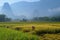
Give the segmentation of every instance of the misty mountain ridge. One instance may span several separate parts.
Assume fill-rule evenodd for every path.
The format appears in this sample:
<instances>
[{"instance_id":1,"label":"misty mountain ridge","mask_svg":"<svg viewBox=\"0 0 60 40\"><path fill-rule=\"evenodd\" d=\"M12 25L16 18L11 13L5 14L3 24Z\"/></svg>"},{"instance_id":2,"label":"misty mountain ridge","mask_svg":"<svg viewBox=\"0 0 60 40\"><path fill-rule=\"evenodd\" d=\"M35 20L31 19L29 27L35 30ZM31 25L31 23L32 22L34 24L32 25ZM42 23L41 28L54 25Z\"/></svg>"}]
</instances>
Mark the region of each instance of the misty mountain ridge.
<instances>
[{"instance_id":1,"label":"misty mountain ridge","mask_svg":"<svg viewBox=\"0 0 60 40\"><path fill-rule=\"evenodd\" d=\"M12 10L10 5L8 4L10 3L4 3L4 4L1 9L1 13L5 15L6 15L6 17L14 19L15 17Z\"/></svg>"},{"instance_id":2,"label":"misty mountain ridge","mask_svg":"<svg viewBox=\"0 0 60 40\"><path fill-rule=\"evenodd\" d=\"M28 18L34 16L32 14L33 13L33 10L31 10L36 8L37 9L34 5L36 4L33 4L33 2L32 3L33 5L30 4L29 2L21 2L21 5L23 5L23 7L22 6L19 7L19 5L18 4L16 6L10 5L8 6L8 5L5 5L5 4L2 6L2 10L1 10L2 13L4 11L4 14L6 14L7 16L12 16L14 14L16 16L16 18L21 18L22 19L22 18ZM29 3L28 5L28 7L24 7L27 6L27 3ZM26 5L23 5L24 4L26 3ZM30 9L30 6L31 6L31 9ZM31 5L29 6L29 5ZM32 6L34 6L32 7ZM16 9L16 8L18 8ZM16 14L16 13L18 13ZM35 3L35 2L34 2ZM35 8L34 8L35 7ZM28 9L29 8L29 9ZM28 9L28 10L27 10ZM8 11L9 11L9 12ZM30 15L31 14L31 15Z\"/></svg>"},{"instance_id":3,"label":"misty mountain ridge","mask_svg":"<svg viewBox=\"0 0 60 40\"><path fill-rule=\"evenodd\" d=\"M13 15L17 18L30 18L38 16L37 17L41 16L39 17L44 16L50 16L56 14L53 12L51 13L47 10L60 7L60 1L52 0L40 0L42 1L35 2L31 2L21 1L10 5L10 9L8 8L6 9L10 10L10 12L9 14L9 12L7 13L9 16L11 12L11 14L12 15ZM3 5L2 9L5 8ZM12 14L11 11L13 12ZM58 13L57 11L56 13ZM53 4L53 2L54 2L54 3ZM58 2L58 3L57 4L57 2Z\"/></svg>"},{"instance_id":4,"label":"misty mountain ridge","mask_svg":"<svg viewBox=\"0 0 60 40\"><path fill-rule=\"evenodd\" d=\"M31 17L38 16L38 15L41 16L50 16L55 14L53 11L52 13L47 10L52 9L60 7L60 3L59 5L60 1L52 0L40 0L42 1L34 2L27 2L23 1L12 4L13 9L15 12L16 13L18 13L18 16L20 12L21 14L19 15L25 15L25 17L27 13L27 17ZM39 11L35 13L35 10ZM56 14L58 13L59 14L57 11ZM54 2L54 3L53 4L53 2ZM14 10L14 9L15 9L16 10ZM37 15L36 15L36 14L37 14Z\"/></svg>"},{"instance_id":5,"label":"misty mountain ridge","mask_svg":"<svg viewBox=\"0 0 60 40\"><path fill-rule=\"evenodd\" d=\"M33 14L35 10L38 10L37 6L38 7L39 6L35 3L37 2L29 2L21 1L23 2L19 2L12 4L12 7L15 12L16 13L18 13L15 15L21 16L19 15L23 15L30 18L31 17L33 17Z\"/></svg>"}]
</instances>

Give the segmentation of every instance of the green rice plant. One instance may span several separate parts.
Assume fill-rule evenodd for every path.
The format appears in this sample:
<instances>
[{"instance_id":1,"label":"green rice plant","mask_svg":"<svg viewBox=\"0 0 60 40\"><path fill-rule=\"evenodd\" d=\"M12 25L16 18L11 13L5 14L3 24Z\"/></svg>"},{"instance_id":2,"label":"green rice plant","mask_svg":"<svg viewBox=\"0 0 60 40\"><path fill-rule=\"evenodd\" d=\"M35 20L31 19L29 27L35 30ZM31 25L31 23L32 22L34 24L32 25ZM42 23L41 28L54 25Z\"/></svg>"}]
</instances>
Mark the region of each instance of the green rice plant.
<instances>
[{"instance_id":1,"label":"green rice plant","mask_svg":"<svg viewBox=\"0 0 60 40\"><path fill-rule=\"evenodd\" d=\"M29 35L29 34L18 31L5 28L1 28L0 26L0 40L39 40L39 38L37 36L33 35Z\"/></svg>"}]
</instances>

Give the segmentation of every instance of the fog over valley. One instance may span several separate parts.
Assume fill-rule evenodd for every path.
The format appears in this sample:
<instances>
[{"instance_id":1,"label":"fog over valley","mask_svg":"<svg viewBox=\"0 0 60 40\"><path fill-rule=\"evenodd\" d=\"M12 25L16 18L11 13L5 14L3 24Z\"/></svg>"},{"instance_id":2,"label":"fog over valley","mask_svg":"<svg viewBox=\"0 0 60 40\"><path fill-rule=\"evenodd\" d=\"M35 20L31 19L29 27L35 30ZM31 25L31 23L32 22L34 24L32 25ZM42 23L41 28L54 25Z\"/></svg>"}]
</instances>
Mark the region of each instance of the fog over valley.
<instances>
[{"instance_id":1,"label":"fog over valley","mask_svg":"<svg viewBox=\"0 0 60 40\"><path fill-rule=\"evenodd\" d=\"M0 8L0 14L4 14L9 17L14 18L22 18L20 19L25 18L26 18L30 19L34 17L40 17L49 16L50 17L51 16L60 15L60 1L59 0L55 1L57 0L39 0L41 1L29 2L25 1L21 1L10 4L8 3L10 2L5 2Z\"/></svg>"}]
</instances>

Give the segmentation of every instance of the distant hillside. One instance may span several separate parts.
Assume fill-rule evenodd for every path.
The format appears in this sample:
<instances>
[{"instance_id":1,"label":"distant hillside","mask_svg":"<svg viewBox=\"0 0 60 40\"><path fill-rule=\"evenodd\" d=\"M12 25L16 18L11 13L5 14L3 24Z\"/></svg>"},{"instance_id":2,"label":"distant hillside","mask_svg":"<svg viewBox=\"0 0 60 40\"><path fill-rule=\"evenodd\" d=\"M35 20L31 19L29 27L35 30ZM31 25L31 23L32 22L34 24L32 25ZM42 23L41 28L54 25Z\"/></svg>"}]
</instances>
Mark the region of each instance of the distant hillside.
<instances>
[{"instance_id":1,"label":"distant hillside","mask_svg":"<svg viewBox=\"0 0 60 40\"><path fill-rule=\"evenodd\" d=\"M12 9L13 13L12 15L16 16L15 18L21 18L22 19L22 18L32 18L32 17L36 17L36 16L53 16L53 15L55 16L57 14L59 15L60 11L59 11L59 8L60 8L60 0L57 0L57 1L56 0L42 0L37 2L26 2L26 1L20 1L20 2L16 2L16 3L10 5L11 8L10 11L11 12L11 9ZM59 12L58 11L59 11ZM9 13L10 14L10 13Z\"/></svg>"},{"instance_id":2,"label":"distant hillside","mask_svg":"<svg viewBox=\"0 0 60 40\"><path fill-rule=\"evenodd\" d=\"M14 11L15 15L19 15L17 16L23 15L29 17L38 16L38 15L41 16L50 16L55 14L54 12L53 14L48 11L50 9L56 8L60 7L60 1L56 0L58 1L54 0L42 0L38 2L28 2L22 1L12 4L12 7ZM39 11L37 12L35 13L35 10ZM36 15L34 14L38 14ZM38 13L39 12L39 15ZM17 13L18 14L16 14L16 13Z\"/></svg>"},{"instance_id":3,"label":"distant hillside","mask_svg":"<svg viewBox=\"0 0 60 40\"><path fill-rule=\"evenodd\" d=\"M5 15L9 18L10 18L14 19L15 17L13 13L13 11L10 5L8 4L10 3L4 3L4 4L1 9L1 13Z\"/></svg>"},{"instance_id":4,"label":"distant hillside","mask_svg":"<svg viewBox=\"0 0 60 40\"><path fill-rule=\"evenodd\" d=\"M34 10L39 10L40 9L39 4L39 2L27 2L21 1L23 2L19 2L12 4L12 7L14 11L15 15L19 15L17 16L23 15L27 17L32 17L34 12ZM16 13L17 13L18 14L16 14ZM37 14L38 14L38 13L37 12Z\"/></svg>"}]
</instances>

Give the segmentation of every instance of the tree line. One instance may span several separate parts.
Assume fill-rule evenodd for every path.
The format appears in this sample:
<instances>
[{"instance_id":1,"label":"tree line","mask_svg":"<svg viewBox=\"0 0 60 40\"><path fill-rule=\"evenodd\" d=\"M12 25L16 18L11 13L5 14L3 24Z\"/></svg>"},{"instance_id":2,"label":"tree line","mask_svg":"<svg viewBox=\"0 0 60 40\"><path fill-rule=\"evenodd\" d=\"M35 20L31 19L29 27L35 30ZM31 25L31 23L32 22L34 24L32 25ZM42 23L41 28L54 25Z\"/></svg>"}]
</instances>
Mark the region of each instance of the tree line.
<instances>
[{"instance_id":1,"label":"tree line","mask_svg":"<svg viewBox=\"0 0 60 40\"><path fill-rule=\"evenodd\" d=\"M30 21L54 21L52 22L56 21L60 21L60 16L58 17L35 17ZM5 17L7 16L2 14L2 16L0 13L0 22L8 22L12 20L11 18ZM29 21L27 19L23 19L22 21Z\"/></svg>"},{"instance_id":2,"label":"tree line","mask_svg":"<svg viewBox=\"0 0 60 40\"><path fill-rule=\"evenodd\" d=\"M4 22L11 21L11 18L6 17L6 15L2 14L0 14L0 22Z\"/></svg>"},{"instance_id":3,"label":"tree line","mask_svg":"<svg viewBox=\"0 0 60 40\"><path fill-rule=\"evenodd\" d=\"M32 19L34 20L32 21L60 21L60 17L36 17Z\"/></svg>"}]
</instances>

